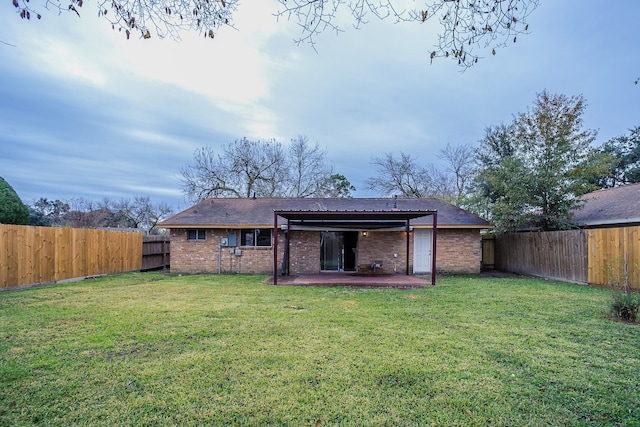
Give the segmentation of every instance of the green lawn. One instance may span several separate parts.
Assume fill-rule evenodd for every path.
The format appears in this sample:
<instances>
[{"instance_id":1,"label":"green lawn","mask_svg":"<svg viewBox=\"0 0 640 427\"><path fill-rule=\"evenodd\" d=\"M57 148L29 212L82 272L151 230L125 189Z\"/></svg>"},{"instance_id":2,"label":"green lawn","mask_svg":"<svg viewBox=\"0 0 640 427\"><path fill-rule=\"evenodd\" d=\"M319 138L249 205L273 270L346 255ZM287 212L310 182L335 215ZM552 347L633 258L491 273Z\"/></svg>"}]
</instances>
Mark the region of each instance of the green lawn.
<instances>
[{"instance_id":1,"label":"green lawn","mask_svg":"<svg viewBox=\"0 0 640 427\"><path fill-rule=\"evenodd\" d=\"M408 290L264 286L264 277L215 275L181 276L147 273L111 276L74 283L0 293L0 425L261 425L322 426L339 425L581 426L585 425L628 426L640 425L640 327L609 320L605 315L611 291L535 279L442 277L436 287Z\"/></svg>"}]
</instances>

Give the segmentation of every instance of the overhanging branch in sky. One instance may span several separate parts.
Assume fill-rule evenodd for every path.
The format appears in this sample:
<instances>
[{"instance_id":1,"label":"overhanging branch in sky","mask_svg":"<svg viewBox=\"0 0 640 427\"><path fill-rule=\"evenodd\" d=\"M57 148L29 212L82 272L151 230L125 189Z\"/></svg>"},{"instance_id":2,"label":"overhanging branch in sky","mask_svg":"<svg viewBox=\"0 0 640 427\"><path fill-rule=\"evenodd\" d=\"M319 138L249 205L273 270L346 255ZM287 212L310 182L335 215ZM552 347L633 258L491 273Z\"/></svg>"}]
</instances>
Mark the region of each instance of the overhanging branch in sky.
<instances>
[{"instance_id":1,"label":"overhanging branch in sky","mask_svg":"<svg viewBox=\"0 0 640 427\"><path fill-rule=\"evenodd\" d=\"M432 61L437 58L446 58L454 61L464 69L472 66L485 55L495 55L497 50L517 41L519 36L529 32L528 17L539 4L539 0L427 0L422 3L404 0L355 0L348 2L344 0L277 0L280 5L273 15L279 20L296 23L301 31L294 41L300 44L308 44L315 48L318 36L327 31L338 33L344 31L338 22L345 22L344 16L348 16L354 27L359 28L371 19L387 20L408 25L438 25L437 38L432 46L425 46L425 55ZM128 38L135 34L144 39L155 37L179 38L182 31L198 30L204 37L213 39L221 27L227 26L234 27L233 16L240 6L240 0L161 0L153 3L140 0L101 0L98 4L98 14L109 22L114 30L120 31ZM73 13L79 16L83 6L83 0L45 0L44 9ZM11 0L21 18L28 20L32 18L41 19L41 12L27 0Z\"/></svg>"}]
</instances>

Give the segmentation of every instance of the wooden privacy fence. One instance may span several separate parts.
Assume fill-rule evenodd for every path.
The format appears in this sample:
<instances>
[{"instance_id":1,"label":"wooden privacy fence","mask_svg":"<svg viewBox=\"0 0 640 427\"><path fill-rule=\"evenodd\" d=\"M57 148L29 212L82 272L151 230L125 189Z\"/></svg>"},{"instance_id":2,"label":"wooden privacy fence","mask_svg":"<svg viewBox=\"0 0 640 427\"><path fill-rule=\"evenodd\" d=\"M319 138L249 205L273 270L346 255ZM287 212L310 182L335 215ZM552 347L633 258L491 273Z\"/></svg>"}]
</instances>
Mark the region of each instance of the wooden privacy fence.
<instances>
[{"instance_id":1,"label":"wooden privacy fence","mask_svg":"<svg viewBox=\"0 0 640 427\"><path fill-rule=\"evenodd\" d=\"M141 271L146 271L160 269L168 269L170 266L170 240L169 236L144 236L142 250L142 264Z\"/></svg>"},{"instance_id":2,"label":"wooden privacy fence","mask_svg":"<svg viewBox=\"0 0 640 427\"><path fill-rule=\"evenodd\" d=\"M627 281L632 289L640 290L640 225L631 227L590 229L588 242L589 262L589 283L617 286L622 286Z\"/></svg>"},{"instance_id":3,"label":"wooden privacy fence","mask_svg":"<svg viewBox=\"0 0 640 427\"><path fill-rule=\"evenodd\" d=\"M570 230L565 231L512 233L496 236L495 244L495 268L500 270L570 282L611 286L620 286L627 280L633 289L640 290L640 226L630 227Z\"/></svg>"},{"instance_id":4,"label":"wooden privacy fence","mask_svg":"<svg viewBox=\"0 0 640 427\"><path fill-rule=\"evenodd\" d=\"M6 225L0 224L0 288L6 288L34 284L56 282L61 280L105 274L140 270L142 265L142 234L138 232L91 229L61 228Z\"/></svg>"},{"instance_id":5,"label":"wooden privacy fence","mask_svg":"<svg viewBox=\"0 0 640 427\"><path fill-rule=\"evenodd\" d=\"M587 235L586 230L572 230L568 231L512 233L497 236L495 247L496 251L495 258L496 268L499 270L579 283L587 283L588 260L587 251Z\"/></svg>"}]
</instances>

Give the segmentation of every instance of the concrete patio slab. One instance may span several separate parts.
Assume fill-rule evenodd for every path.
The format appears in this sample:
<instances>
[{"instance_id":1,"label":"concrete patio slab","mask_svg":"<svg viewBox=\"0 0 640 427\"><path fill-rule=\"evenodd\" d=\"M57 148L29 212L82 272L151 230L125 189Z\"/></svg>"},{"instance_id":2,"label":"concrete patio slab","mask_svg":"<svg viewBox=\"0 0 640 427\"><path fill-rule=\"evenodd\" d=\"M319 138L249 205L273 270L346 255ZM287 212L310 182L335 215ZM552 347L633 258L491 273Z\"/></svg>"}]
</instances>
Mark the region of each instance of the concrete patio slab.
<instances>
[{"instance_id":1,"label":"concrete patio slab","mask_svg":"<svg viewBox=\"0 0 640 427\"><path fill-rule=\"evenodd\" d=\"M431 285L430 277L427 279L415 276L401 274L385 275L364 275L353 273L332 272L328 273L282 276L277 276L277 285L290 286L342 286L367 287L413 288ZM264 282L273 286L273 276Z\"/></svg>"}]
</instances>

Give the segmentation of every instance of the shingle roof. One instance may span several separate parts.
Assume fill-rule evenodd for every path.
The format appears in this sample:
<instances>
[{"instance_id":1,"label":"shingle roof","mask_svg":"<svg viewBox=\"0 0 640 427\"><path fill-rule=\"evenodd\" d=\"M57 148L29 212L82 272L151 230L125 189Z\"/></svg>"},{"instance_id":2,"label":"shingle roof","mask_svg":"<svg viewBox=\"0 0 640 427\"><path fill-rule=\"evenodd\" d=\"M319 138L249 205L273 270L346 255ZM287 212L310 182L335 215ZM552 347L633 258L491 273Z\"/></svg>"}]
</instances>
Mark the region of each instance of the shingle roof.
<instances>
[{"instance_id":1,"label":"shingle roof","mask_svg":"<svg viewBox=\"0 0 640 427\"><path fill-rule=\"evenodd\" d=\"M582 196L581 199L585 201L584 207L574 212L573 222L582 226L590 226L623 224L640 223L640 184L633 184L625 186L599 190Z\"/></svg>"},{"instance_id":2,"label":"shingle roof","mask_svg":"<svg viewBox=\"0 0 640 427\"><path fill-rule=\"evenodd\" d=\"M438 227L488 228L490 224L477 216L448 203L432 198L401 198L395 199L387 198L245 198L212 198L203 201L183 211L160 223L160 227L168 228L211 227L221 228L236 227L249 227L264 228L273 226L274 210L281 211L331 211L354 212L380 212L398 209L404 211L420 211L437 210ZM428 216L411 220L411 225L432 225L432 218Z\"/></svg>"}]
</instances>

